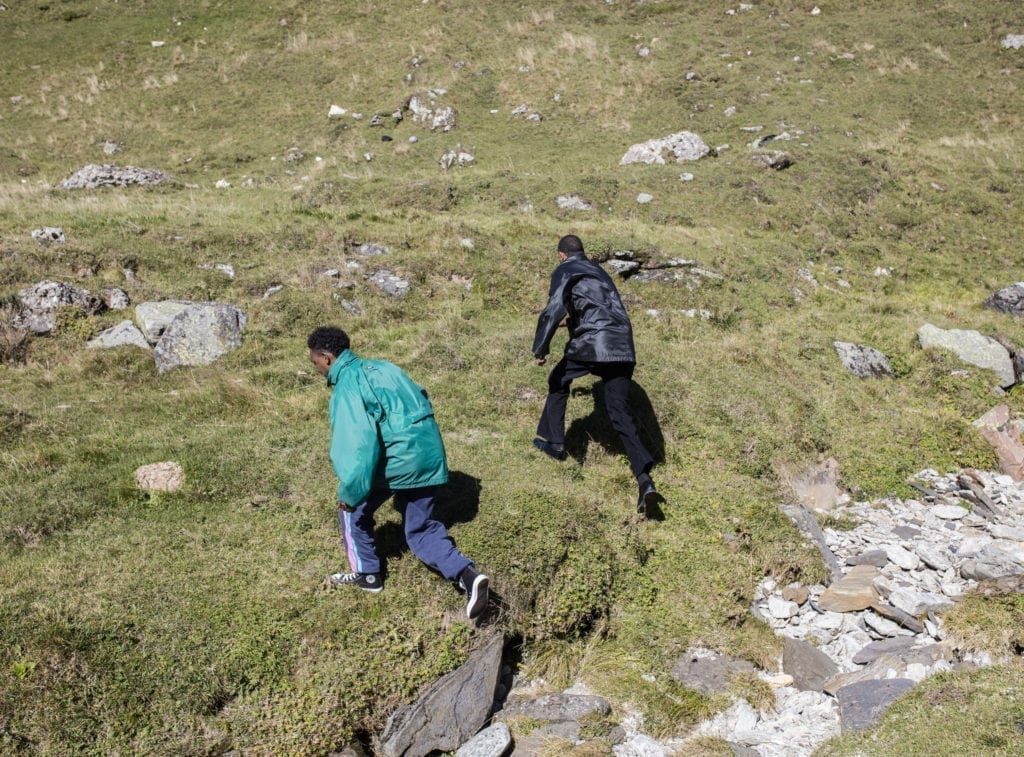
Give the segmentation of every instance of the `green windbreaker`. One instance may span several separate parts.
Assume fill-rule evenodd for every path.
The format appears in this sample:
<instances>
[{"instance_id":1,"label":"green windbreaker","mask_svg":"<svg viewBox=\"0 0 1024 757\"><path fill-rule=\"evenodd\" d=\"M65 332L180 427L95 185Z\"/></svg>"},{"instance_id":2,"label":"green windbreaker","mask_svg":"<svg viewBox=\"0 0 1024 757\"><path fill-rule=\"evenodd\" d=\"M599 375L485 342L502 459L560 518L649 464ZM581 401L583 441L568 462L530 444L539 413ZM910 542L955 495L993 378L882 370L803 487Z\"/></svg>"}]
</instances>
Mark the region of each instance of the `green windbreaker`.
<instances>
[{"instance_id":1,"label":"green windbreaker","mask_svg":"<svg viewBox=\"0 0 1024 757\"><path fill-rule=\"evenodd\" d=\"M364 501L372 488L386 486L397 491L443 484L447 481L448 473L445 449L426 391L413 382L399 367L385 361L361 359L350 350L345 350L332 365L327 376L327 382L333 389L329 405L329 415L332 426L330 457L339 482L338 500L354 507Z\"/></svg>"}]
</instances>

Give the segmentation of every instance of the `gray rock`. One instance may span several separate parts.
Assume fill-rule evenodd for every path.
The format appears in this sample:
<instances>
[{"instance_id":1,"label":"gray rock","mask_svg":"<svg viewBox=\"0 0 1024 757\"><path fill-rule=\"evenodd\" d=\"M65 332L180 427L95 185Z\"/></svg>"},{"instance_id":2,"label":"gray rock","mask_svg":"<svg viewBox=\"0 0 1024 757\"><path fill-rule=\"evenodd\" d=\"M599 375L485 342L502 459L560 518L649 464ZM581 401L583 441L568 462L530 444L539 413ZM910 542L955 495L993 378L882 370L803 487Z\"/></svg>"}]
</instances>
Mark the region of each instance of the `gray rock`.
<instances>
[{"instance_id":1,"label":"gray rock","mask_svg":"<svg viewBox=\"0 0 1024 757\"><path fill-rule=\"evenodd\" d=\"M888 358L881 352L871 347L838 341L834 341L834 346L844 366L851 372L861 378L881 377L892 376L892 371Z\"/></svg>"},{"instance_id":2,"label":"gray rock","mask_svg":"<svg viewBox=\"0 0 1024 757\"><path fill-rule=\"evenodd\" d=\"M941 348L951 351L962 361L977 367L994 371L998 375L1002 388L1007 388L1015 384L1016 378L1010 353L996 340L972 330L942 330L930 324L925 324L918 331L918 339L923 349Z\"/></svg>"},{"instance_id":3,"label":"gray rock","mask_svg":"<svg viewBox=\"0 0 1024 757\"><path fill-rule=\"evenodd\" d=\"M683 131L658 139L653 139L643 143L639 143L630 147L620 161L620 165L627 165L635 163L656 164L666 164L666 157L674 157L677 162L698 160L709 153L710 149L699 136L691 132Z\"/></svg>"},{"instance_id":4,"label":"gray rock","mask_svg":"<svg viewBox=\"0 0 1024 757\"><path fill-rule=\"evenodd\" d=\"M608 260L605 264L612 272L624 278L626 278L640 269L640 263L635 261L623 260Z\"/></svg>"},{"instance_id":5,"label":"gray rock","mask_svg":"<svg viewBox=\"0 0 1024 757\"><path fill-rule=\"evenodd\" d=\"M140 168L131 166L122 166L89 164L60 182L58 186L65 189L94 189L105 186L155 185L174 180L171 176L160 170Z\"/></svg>"},{"instance_id":6,"label":"gray rock","mask_svg":"<svg viewBox=\"0 0 1024 757\"><path fill-rule=\"evenodd\" d=\"M974 559L965 560L960 567L960 573L963 578L978 580L994 579L1024 573L1024 549L1014 542L1000 541L994 541L981 548Z\"/></svg>"},{"instance_id":7,"label":"gray rock","mask_svg":"<svg viewBox=\"0 0 1024 757\"><path fill-rule=\"evenodd\" d=\"M378 289L397 298L401 298L408 294L411 286L408 281L387 270L380 270L368 276L368 281L378 287Z\"/></svg>"},{"instance_id":8,"label":"gray rock","mask_svg":"<svg viewBox=\"0 0 1024 757\"><path fill-rule=\"evenodd\" d=\"M652 194L646 193L640 193L637 197L637 204L648 204L652 202L654 198Z\"/></svg>"},{"instance_id":9,"label":"gray rock","mask_svg":"<svg viewBox=\"0 0 1024 757\"><path fill-rule=\"evenodd\" d=\"M66 243L66 238L62 229L57 227L43 227L43 228L32 230L31 237L44 246L55 243L61 244Z\"/></svg>"},{"instance_id":10,"label":"gray rock","mask_svg":"<svg viewBox=\"0 0 1024 757\"><path fill-rule=\"evenodd\" d=\"M873 680L854 683L839 689L836 694L840 710L841 727L844 734L860 731L875 725L884 713L898 697L913 687L914 681L904 678Z\"/></svg>"},{"instance_id":11,"label":"gray rock","mask_svg":"<svg viewBox=\"0 0 1024 757\"><path fill-rule=\"evenodd\" d=\"M139 329L128 319L102 332L94 338L87 342L87 348L109 348L123 346L135 346L150 350L151 346Z\"/></svg>"},{"instance_id":12,"label":"gray rock","mask_svg":"<svg viewBox=\"0 0 1024 757\"><path fill-rule=\"evenodd\" d=\"M916 640L911 637L898 637L896 638L874 641L865 646L853 656L852 661L859 665L869 664L880 658L889 655L895 655L899 656L916 646Z\"/></svg>"},{"instance_id":13,"label":"gray rock","mask_svg":"<svg viewBox=\"0 0 1024 757\"><path fill-rule=\"evenodd\" d=\"M868 565L883 569L889 561L887 554L882 550L869 550L869 551L847 558L846 562L847 566Z\"/></svg>"},{"instance_id":14,"label":"gray rock","mask_svg":"<svg viewBox=\"0 0 1024 757\"><path fill-rule=\"evenodd\" d=\"M592 205L578 195L561 195L556 198L556 203L560 209L587 211L592 210Z\"/></svg>"},{"instance_id":15,"label":"gray rock","mask_svg":"<svg viewBox=\"0 0 1024 757\"><path fill-rule=\"evenodd\" d=\"M447 170L453 167L463 167L475 161L475 157L470 153L461 148L461 145L449 150L440 157L438 162L442 169Z\"/></svg>"},{"instance_id":16,"label":"gray rock","mask_svg":"<svg viewBox=\"0 0 1024 757\"><path fill-rule=\"evenodd\" d=\"M1009 34L1001 40L1001 46L1006 49L1017 49L1024 48L1024 34Z\"/></svg>"},{"instance_id":17,"label":"gray rock","mask_svg":"<svg viewBox=\"0 0 1024 757\"><path fill-rule=\"evenodd\" d=\"M85 290L67 283L48 280L44 280L30 287L20 290L18 294L19 300L25 308L13 318L15 327L38 333L46 333L54 329L56 310L62 306L71 306L80 308L88 314L92 314L102 311L105 306L102 301Z\"/></svg>"},{"instance_id":18,"label":"gray rock","mask_svg":"<svg viewBox=\"0 0 1024 757\"><path fill-rule=\"evenodd\" d=\"M501 667L501 655L504 641L501 633L495 633L485 640L480 648L474 651L460 667L429 685L415 703L400 706L390 718L380 739L381 753L385 757L422 757L436 751L449 752L458 748L480 729L491 713L494 693Z\"/></svg>"},{"instance_id":19,"label":"gray rock","mask_svg":"<svg viewBox=\"0 0 1024 757\"><path fill-rule=\"evenodd\" d=\"M924 564L932 570L943 572L952 567L951 556L947 548L926 542L919 542L914 549L915 552Z\"/></svg>"},{"instance_id":20,"label":"gray rock","mask_svg":"<svg viewBox=\"0 0 1024 757\"><path fill-rule=\"evenodd\" d=\"M784 640L783 655L783 671L793 677L795 686L802 691L821 691L826 681L839 672L836 663L822 651L805 641L788 637Z\"/></svg>"},{"instance_id":21,"label":"gray rock","mask_svg":"<svg viewBox=\"0 0 1024 757\"><path fill-rule=\"evenodd\" d=\"M917 591L904 588L898 588L890 593L888 600L896 608L912 616L921 616L930 611L938 612L951 608L954 603L946 597L929 592Z\"/></svg>"},{"instance_id":22,"label":"gray rock","mask_svg":"<svg viewBox=\"0 0 1024 757\"><path fill-rule=\"evenodd\" d=\"M129 295L122 289L117 287L106 288L101 290L100 294L109 310L122 310L127 309L131 303Z\"/></svg>"},{"instance_id":23,"label":"gray rock","mask_svg":"<svg viewBox=\"0 0 1024 757\"><path fill-rule=\"evenodd\" d=\"M824 610L836 612L852 612L864 610L880 598L874 584L874 580L881 575L878 569L870 565L859 565L854 567L844 576L826 589L819 599L819 606Z\"/></svg>"},{"instance_id":24,"label":"gray rock","mask_svg":"<svg viewBox=\"0 0 1024 757\"><path fill-rule=\"evenodd\" d=\"M123 143L108 140L108 141L103 142L102 147L104 154L109 155L113 155L122 152L124 146Z\"/></svg>"},{"instance_id":25,"label":"gray rock","mask_svg":"<svg viewBox=\"0 0 1024 757\"><path fill-rule=\"evenodd\" d=\"M512 745L512 737L506 724L499 722L483 730L460 747L455 753L455 757L501 757L507 753Z\"/></svg>"},{"instance_id":26,"label":"gray rock","mask_svg":"<svg viewBox=\"0 0 1024 757\"><path fill-rule=\"evenodd\" d=\"M566 721L577 721L587 715L608 715L611 711L610 704L600 696L558 693L512 704L507 706L496 715L501 721L513 716L520 716L549 723L556 723Z\"/></svg>"},{"instance_id":27,"label":"gray rock","mask_svg":"<svg viewBox=\"0 0 1024 757\"><path fill-rule=\"evenodd\" d=\"M443 132L447 132L456 126L456 113L452 107L439 104L438 100L442 95L447 94L445 90L437 89L411 95L406 107L413 113L411 121L415 124L427 126L432 132L439 129Z\"/></svg>"},{"instance_id":28,"label":"gray rock","mask_svg":"<svg viewBox=\"0 0 1024 757\"><path fill-rule=\"evenodd\" d=\"M985 306L1007 314L1024 317L1024 282L1018 282L994 293L984 302Z\"/></svg>"},{"instance_id":29,"label":"gray rock","mask_svg":"<svg viewBox=\"0 0 1024 757\"><path fill-rule=\"evenodd\" d=\"M731 679L737 674L748 672L755 673L758 669L748 661L724 655L720 656L710 656L693 652L689 652L678 660L672 670L672 675L687 688L706 694L728 692Z\"/></svg>"},{"instance_id":30,"label":"gray rock","mask_svg":"<svg viewBox=\"0 0 1024 757\"><path fill-rule=\"evenodd\" d=\"M234 305L219 303L193 303L177 315L163 333L155 347L154 354L158 371L162 373L179 366L198 366L211 364L225 354L241 346L242 334L247 322L247 316Z\"/></svg>"},{"instance_id":31,"label":"gray rock","mask_svg":"<svg viewBox=\"0 0 1024 757\"><path fill-rule=\"evenodd\" d=\"M380 255L387 255L391 252L390 248L385 245L376 243L362 243L356 250L357 254L364 257Z\"/></svg>"},{"instance_id":32,"label":"gray rock","mask_svg":"<svg viewBox=\"0 0 1024 757\"><path fill-rule=\"evenodd\" d=\"M135 322L150 344L156 344L171 322L192 303L178 300L167 300L156 302L145 302L138 304L135 308Z\"/></svg>"},{"instance_id":33,"label":"gray rock","mask_svg":"<svg viewBox=\"0 0 1024 757\"><path fill-rule=\"evenodd\" d=\"M823 688L823 692L834 696L839 689L857 682L902 676L906 673L907 665L901 658L891 654L881 656L865 667L851 672L837 674L827 681Z\"/></svg>"}]
</instances>

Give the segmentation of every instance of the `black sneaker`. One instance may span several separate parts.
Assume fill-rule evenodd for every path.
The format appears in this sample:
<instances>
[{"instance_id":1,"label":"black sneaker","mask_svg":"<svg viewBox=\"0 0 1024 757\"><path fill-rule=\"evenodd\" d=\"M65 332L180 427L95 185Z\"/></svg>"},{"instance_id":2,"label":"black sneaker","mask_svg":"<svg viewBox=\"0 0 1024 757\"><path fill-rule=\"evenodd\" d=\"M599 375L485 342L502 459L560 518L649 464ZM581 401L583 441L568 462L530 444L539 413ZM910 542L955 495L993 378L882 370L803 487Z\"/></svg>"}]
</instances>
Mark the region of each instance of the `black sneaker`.
<instances>
[{"instance_id":1,"label":"black sneaker","mask_svg":"<svg viewBox=\"0 0 1024 757\"><path fill-rule=\"evenodd\" d=\"M662 496L657 491L653 481L648 481L640 485L640 488L637 505L637 512L642 516L654 515L660 512L658 505L664 501Z\"/></svg>"},{"instance_id":2,"label":"black sneaker","mask_svg":"<svg viewBox=\"0 0 1024 757\"><path fill-rule=\"evenodd\" d=\"M383 588L382 579L380 575L371 573L364 574L354 573L340 573L332 574L328 579L331 586L353 586L365 591L372 593L379 593Z\"/></svg>"},{"instance_id":3,"label":"black sneaker","mask_svg":"<svg viewBox=\"0 0 1024 757\"><path fill-rule=\"evenodd\" d=\"M487 605L489 593L489 580L487 576L477 571L471 564L465 568L460 575L458 582L459 586L467 595L466 613L468 618L474 619L482 613Z\"/></svg>"},{"instance_id":4,"label":"black sneaker","mask_svg":"<svg viewBox=\"0 0 1024 757\"><path fill-rule=\"evenodd\" d=\"M564 461L568 457L563 445L551 443L538 437L533 440L533 445L553 459L560 461Z\"/></svg>"}]
</instances>

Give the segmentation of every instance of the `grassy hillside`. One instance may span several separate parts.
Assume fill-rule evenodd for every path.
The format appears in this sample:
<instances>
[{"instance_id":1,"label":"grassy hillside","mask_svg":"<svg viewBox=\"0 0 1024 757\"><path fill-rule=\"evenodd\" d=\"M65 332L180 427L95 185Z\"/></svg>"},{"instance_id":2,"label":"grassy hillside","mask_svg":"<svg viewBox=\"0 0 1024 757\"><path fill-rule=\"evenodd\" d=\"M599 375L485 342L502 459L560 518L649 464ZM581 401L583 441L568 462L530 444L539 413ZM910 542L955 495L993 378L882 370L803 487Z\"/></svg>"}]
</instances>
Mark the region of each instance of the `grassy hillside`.
<instances>
[{"instance_id":1,"label":"grassy hillside","mask_svg":"<svg viewBox=\"0 0 1024 757\"><path fill-rule=\"evenodd\" d=\"M8 2L0 13L0 301L47 277L95 290L122 285L135 301L174 298L232 301L251 317L244 346L211 367L160 374L142 350L85 351L84 341L124 315L75 316L0 363L0 737L3 750L48 753L325 753L379 729L395 706L463 659L473 640L456 593L403 549L394 512L381 518L389 586L376 598L324 590L322 577L343 567L327 453L326 388L308 363L304 337L314 326L336 322L352 334L356 352L397 362L431 392L454 472L443 514L458 545L490 572L502 604L489 621L522 640L526 671L558 685L578 677L617 703L639 706L652 734L680 734L722 703L680 689L667 672L682 650L697 642L771 666L779 650L770 631L746 612L760 577L812 581L825 575L816 554L778 512L782 471L836 456L846 485L861 497L906 492L904 478L921 468L993 467L994 457L969 423L998 401L1024 412L1021 390L995 396L992 376L916 347L919 325L977 329L1024 347L1024 324L980 306L993 290L1024 279L1020 81L1024 52L1001 49L1000 38L1021 31L1018 2L908 2L814 3L542 2L86 2L54 0L48 4ZM683 257L718 275L695 286L623 282L641 356L636 376L658 420L644 430L665 458L654 474L668 501L663 523L632 519L634 488L620 448L601 414L588 418L600 386L582 380L569 406L573 459L559 467L529 446L547 383L528 353L559 235L577 232L596 257L627 249L656 261ZM917 697L952 696L970 715L948 738L951 752L972 753L1013 727L987 692L1021 690L1019 664L921 686ZM163 168L177 180L160 187L68 192L53 186L88 162ZM683 130L697 132L717 153L693 164L618 166L629 145ZM927 707L906 707L857 750L912 751L930 725ZM389 117L414 94L432 88L456 111L457 126L447 134ZM896 378L864 382L841 368L832 341L867 343L891 357ZM133 469L162 459L181 462L188 478L180 493L148 496L134 488ZM411 294L394 301L364 280L379 264L411 280ZM751 141L786 133L770 144L795 162L780 172L751 159ZM351 274L345 265L360 242L387 244L392 253ZM476 157L471 165L442 171L437 159L458 144ZM68 243L42 247L29 236L39 226L63 227ZM559 210L555 197L578 192L593 210ZM123 143L121 154L105 155L104 141ZM341 299L358 300L361 316L343 309ZM354 289L321 274L333 267ZM511 114L522 104L541 121ZM234 279L208 266L231 263ZM707 308L710 321L680 314ZM331 104L350 115L328 119Z\"/></svg>"}]
</instances>

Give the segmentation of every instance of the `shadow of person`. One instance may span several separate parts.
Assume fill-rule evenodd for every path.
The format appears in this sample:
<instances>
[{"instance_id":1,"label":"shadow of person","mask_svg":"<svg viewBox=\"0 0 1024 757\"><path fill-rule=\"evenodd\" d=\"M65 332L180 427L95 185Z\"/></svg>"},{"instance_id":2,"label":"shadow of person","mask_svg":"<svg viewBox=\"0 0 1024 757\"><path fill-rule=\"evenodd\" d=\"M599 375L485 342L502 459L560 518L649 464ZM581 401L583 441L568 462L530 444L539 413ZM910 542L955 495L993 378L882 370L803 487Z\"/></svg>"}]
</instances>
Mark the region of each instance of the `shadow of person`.
<instances>
[{"instance_id":1,"label":"shadow of person","mask_svg":"<svg viewBox=\"0 0 1024 757\"><path fill-rule=\"evenodd\" d=\"M582 387L573 389L573 397L591 393L594 401L594 411L589 415L573 420L566 433L565 444L567 452L580 463L585 459L589 442L594 441L610 453L626 454L620 437L611 424L605 404L604 381L597 381L589 389ZM656 463L665 462L665 446L663 434L648 396L642 387L635 382L630 382L628 397L629 407L637 427L639 438Z\"/></svg>"},{"instance_id":2,"label":"shadow of person","mask_svg":"<svg viewBox=\"0 0 1024 757\"><path fill-rule=\"evenodd\" d=\"M481 483L479 479L459 471L450 471L448 483L438 488L433 509L433 517L449 529L456 523L469 522L475 518L479 510ZM402 522L389 519L375 527L375 539L378 556L383 564L388 558L397 557L409 549L406 542ZM395 499L391 498L390 506L395 507Z\"/></svg>"}]
</instances>

